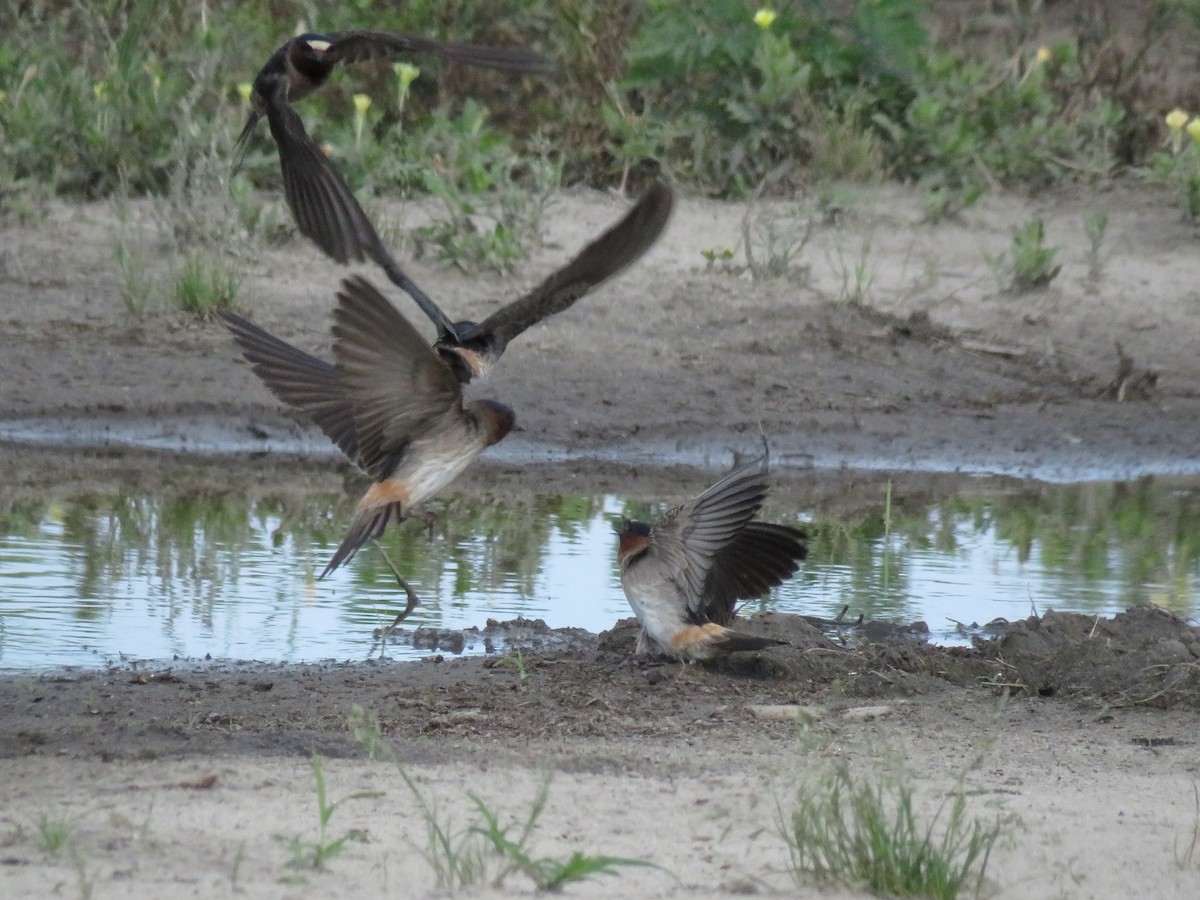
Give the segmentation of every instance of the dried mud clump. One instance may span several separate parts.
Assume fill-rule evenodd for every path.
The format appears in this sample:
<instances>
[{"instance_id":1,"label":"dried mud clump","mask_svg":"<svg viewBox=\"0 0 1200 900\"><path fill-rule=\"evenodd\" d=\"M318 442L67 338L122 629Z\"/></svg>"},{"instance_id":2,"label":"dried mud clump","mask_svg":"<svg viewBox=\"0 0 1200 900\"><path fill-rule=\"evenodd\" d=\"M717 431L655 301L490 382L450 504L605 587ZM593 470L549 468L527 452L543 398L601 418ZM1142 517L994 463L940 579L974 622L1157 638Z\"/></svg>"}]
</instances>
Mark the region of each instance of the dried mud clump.
<instances>
[{"instance_id":1,"label":"dried mud clump","mask_svg":"<svg viewBox=\"0 0 1200 900\"><path fill-rule=\"evenodd\" d=\"M1200 707L1200 630L1168 610L1140 606L1111 618L1052 612L1006 625L1000 635L989 640L977 639L973 648L928 645L916 628L900 628L881 638L865 623L853 623L833 634L811 625L804 617L782 614L760 615L738 622L741 629L782 642L762 651L739 653L704 665L713 673L785 684L803 693L826 691L851 698L924 694L954 685L1021 691L1037 696L1101 700L1109 704ZM630 618L599 637L600 652L621 656L632 654L638 628Z\"/></svg>"},{"instance_id":2,"label":"dried mud clump","mask_svg":"<svg viewBox=\"0 0 1200 900\"><path fill-rule=\"evenodd\" d=\"M998 673L1004 682L1043 696L1079 696L1096 698L1121 705L1184 706L1200 709L1200 631L1172 612L1152 607L1135 607L1110 619L1079 614L1051 612L1012 624L1001 637L977 644L981 654L999 664Z\"/></svg>"}]
</instances>

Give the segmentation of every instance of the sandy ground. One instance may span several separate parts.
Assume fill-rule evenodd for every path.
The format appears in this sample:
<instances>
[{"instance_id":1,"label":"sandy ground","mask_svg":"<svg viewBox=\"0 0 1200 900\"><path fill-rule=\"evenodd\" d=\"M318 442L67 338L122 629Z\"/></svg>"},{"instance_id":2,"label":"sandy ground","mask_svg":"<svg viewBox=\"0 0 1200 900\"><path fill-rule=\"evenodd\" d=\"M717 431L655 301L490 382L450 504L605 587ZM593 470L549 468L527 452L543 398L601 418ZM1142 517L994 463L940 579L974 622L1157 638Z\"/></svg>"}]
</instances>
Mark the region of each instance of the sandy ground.
<instances>
[{"instance_id":1,"label":"sandy ground","mask_svg":"<svg viewBox=\"0 0 1200 900\"><path fill-rule=\"evenodd\" d=\"M378 719L380 739L456 828L474 823L471 790L508 821L527 811L544 770L553 774L548 807L532 838L535 853L564 857L572 850L648 859L664 869L638 868L568 888L570 895L671 897L794 892L776 818L799 790L840 762L865 784L901 767L930 813L962 776L972 817L1011 817L988 870L986 893L1006 897L1195 897L1200 890L1196 795L1200 645L1195 628L1162 614L1109 622L1046 619L956 654L854 637L849 649L795 623L755 622L756 627L785 630L791 645L716 669L632 665L626 629L587 649L526 657L527 678L486 660L289 668L208 663L157 670L7 676L1 680L0 892L7 896L421 896L438 894L423 820L393 761L371 761L346 724L356 704ZM952 223L921 224L919 197L893 187L849 190L830 215L808 197L761 207L751 215L815 222L792 278L754 280L746 274L706 272L701 251L736 245L746 207L684 198L665 238L636 270L515 342L491 380L474 392L513 405L521 427L464 481L517 492L531 481L589 489L631 482L657 499L687 496L766 432L788 492L827 468L1001 472L1067 479L1195 472L1200 432L1200 363L1194 350L1200 267L1195 234L1165 198L1132 185L1024 200L994 197ZM110 478L188 478L176 454L121 455L130 442L195 452L235 448L260 484L345 476L341 463L298 464L292 453L322 446L241 367L220 324L164 313L132 318L121 303L111 209L56 206L44 222L0 232L0 437L24 441L0 450L2 496ZM294 242L244 258L243 306L265 327L313 351L327 351L331 294L343 272ZM570 191L551 205L545 245L514 280L469 278L417 261L411 274L457 315L477 317L540 277L622 212L617 197ZM1064 269L1047 290L1022 296L1001 292L986 259L1006 250L1013 225L1040 214ZM320 871L289 869L286 836L315 841L319 817L309 754L320 751L331 800L369 791L336 807L328 835L356 837ZM1098 208L1110 216L1100 255L1090 260L1081 217ZM759 718L753 705L810 707L803 724ZM516 874L474 895L529 893L531 882ZM413 205L386 211L406 229L428 212ZM40 833L62 822L68 839L53 853ZM859 896L852 888L804 887L802 896ZM845 480L877 486L884 476L847 472ZM32 450L35 437L73 449Z\"/></svg>"}]
</instances>

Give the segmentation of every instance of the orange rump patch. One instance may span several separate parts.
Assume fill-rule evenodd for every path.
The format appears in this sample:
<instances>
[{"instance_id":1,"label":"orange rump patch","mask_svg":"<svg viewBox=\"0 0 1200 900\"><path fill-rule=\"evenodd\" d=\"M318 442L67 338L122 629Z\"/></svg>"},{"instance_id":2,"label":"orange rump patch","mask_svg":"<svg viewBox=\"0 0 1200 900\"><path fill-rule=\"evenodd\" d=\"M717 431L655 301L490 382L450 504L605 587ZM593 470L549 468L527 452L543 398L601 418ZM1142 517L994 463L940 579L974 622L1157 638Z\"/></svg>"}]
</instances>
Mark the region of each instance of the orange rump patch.
<instances>
[{"instance_id":1,"label":"orange rump patch","mask_svg":"<svg viewBox=\"0 0 1200 900\"><path fill-rule=\"evenodd\" d=\"M703 651L707 646L720 640L728 629L714 623L708 623L700 626L688 626L675 633L671 638L671 647L675 652L683 654L700 655L697 651Z\"/></svg>"},{"instance_id":2,"label":"orange rump patch","mask_svg":"<svg viewBox=\"0 0 1200 900\"><path fill-rule=\"evenodd\" d=\"M406 511L410 501L411 495L408 489L400 482L394 479L389 479L373 483L357 505L359 511L369 508L390 503L399 503L402 510Z\"/></svg>"}]
</instances>

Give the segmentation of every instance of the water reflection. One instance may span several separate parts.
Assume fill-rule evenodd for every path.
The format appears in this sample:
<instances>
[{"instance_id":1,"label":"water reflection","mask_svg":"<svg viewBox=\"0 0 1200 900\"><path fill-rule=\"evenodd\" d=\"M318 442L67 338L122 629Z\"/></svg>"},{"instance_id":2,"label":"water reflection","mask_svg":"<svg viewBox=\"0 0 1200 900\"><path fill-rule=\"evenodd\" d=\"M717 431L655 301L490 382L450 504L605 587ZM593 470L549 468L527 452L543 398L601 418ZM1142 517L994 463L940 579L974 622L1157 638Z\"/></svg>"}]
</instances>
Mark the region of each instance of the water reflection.
<instances>
[{"instance_id":1,"label":"water reflection","mask_svg":"<svg viewBox=\"0 0 1200 900\"><path fill-rule=\"evenodd\" d=\"M173 496L122 494L39 502L23 498L0 506L0 668L102 663L119 658L215 657L297 661L327 658L364 658L372 647L371 630L389 622L406 599L378 552L368 547L348 566L318 584L312 578L336 547L351 510L345 494L249 499L235 490L192 490ZM1200 487L1147 479L1119 484L1025 485L1015 490L960 493L936 502L895 494L888 506L881 486L878 508L850 520L816 508L790 514L808 522L812 552L796 579L751 607L833 616L844 605L871 618L924 619L944 640L954 623L1024 617L1033 606L1109 614L1141 601L1195 614L1200 534ZM613 496L536 496L528 500L451 498L430 525L418 520L388 532L384 546L423 600L407 626L467 627L521 615L598 632L629 613L615 570L610 516L620 513L645 517L661 510ZM393 657L423 653L392 647Z\"/></svg>"}]
</instances>

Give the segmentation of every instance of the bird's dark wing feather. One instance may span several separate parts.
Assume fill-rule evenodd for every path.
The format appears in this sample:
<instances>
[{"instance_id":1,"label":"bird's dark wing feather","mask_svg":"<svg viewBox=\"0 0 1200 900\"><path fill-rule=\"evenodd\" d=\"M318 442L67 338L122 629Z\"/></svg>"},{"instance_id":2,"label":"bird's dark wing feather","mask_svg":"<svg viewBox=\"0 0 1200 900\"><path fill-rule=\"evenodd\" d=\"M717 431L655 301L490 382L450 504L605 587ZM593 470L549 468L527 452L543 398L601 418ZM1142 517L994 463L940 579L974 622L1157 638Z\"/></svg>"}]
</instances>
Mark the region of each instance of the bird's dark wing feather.
<instances>
[{"instance_id":1,"label":"bird's dark wing feather","mask_svg":"<svg viewBox=\"0 0 1200 900\"><path fill-rule=\"evenodd\" d=\"M324 253L342 264L370 259L382 268L393 283L408 293L437 328L440 335L456 333L451 320L403 271L384 247L375 229L342 176L308 134L301 119L287 101L285 90L278 90L267 102L267 115L272 134L278 146L286 199L301 233L312 240Z\"/></svg>"},{"instance_id":2,"label":"bird's dark wing feather","mask_svg":"<svg viewBox=\"0 0 1200 900\"><path fill-rule=\"evenodd\" d=\"M693 500L666 513L653 527L654 549L659 555L676 555L679 577L685 579L690 614L700 614L704 608L703 594L706 580L715 558L753 518L761 507L767 492L767 473L768 459L766 455L730 473Z\"/></svg>"},{"instance_id":3,"label":"bird's dark wing feather","mask_svg":"<svg viewBox=\"0 0 1200 900\"><path fill-rule=\"evenodd\" d=\"M421 37L370 31L353 30L332 34L330 53L340 62L350 64L414 53L427 53L441 56L452 61L474 66L516 72L547 74L554 70L554 64L544 56L531 50L520 48L494 48L462 43L445 42Z\"/></svg>"},{"instance_id":4,"label":"bird's dark wing feather","mask_svg":"<svg viewBox=\"0 0 1200 900\"><path fill-rule=\"evenodd\" d=\"M252 110L249 114L245 124L235 143L233 153L234 158L231 173L235 177L242 165L249 146L250 139L256 128L259 118L259 114Z\"/></svg>"},{"instance_id":5,"label":"bird's dark wing feather","mask_svg":"<svg viewBox=\"0 0 1200 900\"><path fill-rule=\"evenodd\" d=\"M353 413L337 380L335 366L282 341L246 319L231 312L223 311L221 317L242 350L252 369L278 399L304 413L352 460L358 460L358 445Z\"/></svg>"},{"instance_id":6,"label":"bird's dark wing feather","mask_svg":"<svg viewBox=\"0 0 1200 900\"><path fill-rule=\"evenodd\" d=\"M278 147L286 199L301 233L312 240L322 251L340 264L365 260L365 247L380 243L375 230L342 177L308 134L301 119L287 101L286 88L282 86L265 100L270 129Z\"/></svg>"},{"instance_id":7,"label":"bird's dark wing feather","mask_svg":"<svg viewBox=\"0 0 1200 900\"><path fill-rule=\"evenodd\" d=\"M673 193L667 185L656 182L621 220L588 245L565 266L551 275L526 295L505 306L461 336L464 341L476 336L494 334L502 346L542 319L570 307L578 299L637 260L655 243L669 219L673 204Z\"/></svg>"},{"instance_id":8,"label":"bird's dark wing feather","mask_svg":"<svg viewBox=\"0 0 1200 900\"><path fill-rule=\"evenodd\" d=\"M789 526L752 521L747 524L730 543L715 554L705 582L702 608L703 620L728 626L734 618L736 601L761 596L790 577L807 554L805 531Z\"/></svg>"},{"instance_id":9,"label":"bird's dark wing feather","mask_svg":"<svg viewBox=\"0 0 1200 900\"><path fill-rule=\"evenodd\" d=\"M426 432L437 420L449 414L463 415L461 390L456 376L401 313L369 282L356 275L344 281L338 299L333 330L339 381L353 410L359 445L359 465L377 481L389 477L410 441Z\"/></svg>"}]
</instances>

